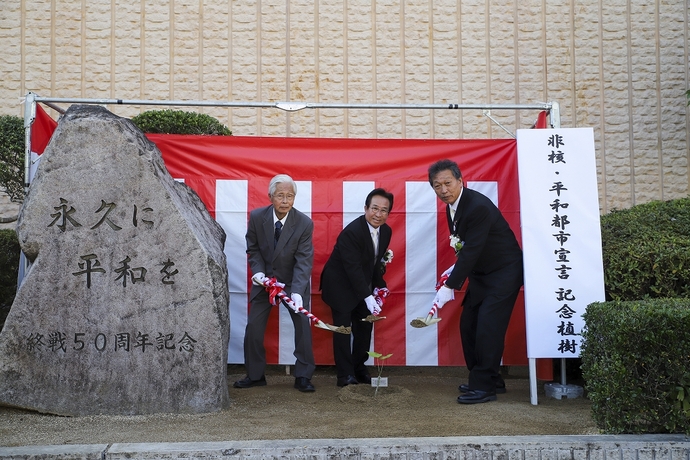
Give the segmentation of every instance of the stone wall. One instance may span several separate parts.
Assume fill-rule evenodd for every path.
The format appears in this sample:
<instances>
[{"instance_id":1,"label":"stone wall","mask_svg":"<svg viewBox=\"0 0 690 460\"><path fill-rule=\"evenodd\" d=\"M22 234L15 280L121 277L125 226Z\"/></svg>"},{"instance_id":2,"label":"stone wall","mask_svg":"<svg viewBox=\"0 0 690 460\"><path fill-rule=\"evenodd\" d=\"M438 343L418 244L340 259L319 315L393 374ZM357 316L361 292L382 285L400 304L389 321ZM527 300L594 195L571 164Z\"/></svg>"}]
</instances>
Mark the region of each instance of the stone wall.
<instances>
[{"instance_id":1,"label":"stone wall","mask_svg":"<svg viewBox=\"0 0 690 460\"><path fill-rule=\"evenodd\" d=\"M268 102L289 101L333 103L486 103L505 104L556 101L561 105L561 126L595 128L601 213L645 202L682 197L688 195L689 120L684 93L688 87L688 12L690 0L643 2L609 0L546 2L539 0L301 0L212 2L77 0L1 0L0 39L4 46L0 59L0 113L22 115L19 99L29 91L52 97ZM241 108L199 108L223 121L236 135L401 138L500 138L509 135L479 111L414 110L312 109L291 113L273 109ZM538 113L534 111L495 110L490 114L509 130L531 127ZM111 111L128 118L152 106L110 106Z\"/></svg>"}]
</instances>

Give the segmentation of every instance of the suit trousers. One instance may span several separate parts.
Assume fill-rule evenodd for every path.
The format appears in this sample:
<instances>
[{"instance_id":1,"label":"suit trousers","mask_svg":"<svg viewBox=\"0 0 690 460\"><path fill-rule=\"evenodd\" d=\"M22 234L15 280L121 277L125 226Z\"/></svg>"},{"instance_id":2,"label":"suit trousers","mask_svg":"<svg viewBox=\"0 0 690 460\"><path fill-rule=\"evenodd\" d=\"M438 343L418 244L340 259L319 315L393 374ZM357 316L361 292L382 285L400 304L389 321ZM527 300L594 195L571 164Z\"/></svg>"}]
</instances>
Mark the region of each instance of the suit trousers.
<instances>
[{"instance_id":1,"label":"suit trousers","mask_svg":"<svg viewBox=\"0 0 690 460\"><path fill-rule=\"evenodd\" d=\"M333 321L335 326L343 326L352 328L352 334L349 335L337 333L333 333L333 337L334 359L338 378L343 378L349 375L356 376L358 375L369 374L365 363L369 358L368 352L370 348L373 324L369 322L361 321L361 319L366 317L370 313L366 306L365 302L361 301L353 310L349 311L336 310L332 308Z\"/></svg>"},{"instance_id":2,"label":"suit trousers","mask_svg":"<svg viewBox=\"0 0 690 460\"><path fill-rule=\"evenodd\" d=\"M505 336L516 299L523 282L521 260L497 273L483 276L471 276L460 319L460 329L465 361L470 372L468 384L470 389L476 389L486 391L495 391L496 383L501 381L500 366L504 349Z\"/></svg>"},{"instance_id":3,"label":"suit trousers","mask_svg":"<svg viewBox=\"0 0 690 460\"><path fill-rule=\"evenodd\" d=\"M268 293L262 291L252 300L245 332L244 343L244 358L247 375L251 380L257 380L264 376L266 365L266 356L264 342L264 337L270 312L273 307L268 301ZM294 373L295 377L304 377L311 379L315 369L315 363L312 346L312 339L310 322L306 315L296 313L287 307L280 308L288 308L294 327L294 340L295 346L294 355L296 359Z\"/></svg>"}]
</instances>

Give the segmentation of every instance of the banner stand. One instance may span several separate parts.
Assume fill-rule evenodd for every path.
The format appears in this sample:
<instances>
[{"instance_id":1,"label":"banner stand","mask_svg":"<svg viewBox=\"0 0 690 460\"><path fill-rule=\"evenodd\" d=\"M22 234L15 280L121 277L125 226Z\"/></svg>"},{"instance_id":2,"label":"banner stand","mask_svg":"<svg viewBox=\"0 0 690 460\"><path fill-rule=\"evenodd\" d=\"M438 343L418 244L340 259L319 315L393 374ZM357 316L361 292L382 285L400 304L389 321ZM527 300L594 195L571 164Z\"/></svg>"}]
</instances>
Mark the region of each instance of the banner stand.
<instances>
[{"instance_id":1,"label":"banner stand","mask_svg":"<svg viewBox=\"0 0 690 460\"><path fill-rule=\"evenodd\" d=\"M275 108L290 112L306 109L369 109L380 110L384 109L405 110L482 110L485 115L510 135L516 137L506 129L491 116L491 110L537 110L549 114L549 128L560 129L560 110L558 102L523 104L360 104L281 102L229 102L211 101L147 100L99 99L42 97L30 92L25 97L24 123L26 144L25 159L25 187L27 191L30 184L31 147L31 129L36 116L36 104L41 103L63 114L65 112L53 103L74 104L121 105L201 107L256 108ZM537 404L537 362L535 358L528 358L531 402L533 406ZM18 284L20 285L24 275L29 270L29 263L22 254ZM286 373L289 373L289 367L286 367ZM561 365L563 371L566 365Z\"/></svg>"}]
</instances>

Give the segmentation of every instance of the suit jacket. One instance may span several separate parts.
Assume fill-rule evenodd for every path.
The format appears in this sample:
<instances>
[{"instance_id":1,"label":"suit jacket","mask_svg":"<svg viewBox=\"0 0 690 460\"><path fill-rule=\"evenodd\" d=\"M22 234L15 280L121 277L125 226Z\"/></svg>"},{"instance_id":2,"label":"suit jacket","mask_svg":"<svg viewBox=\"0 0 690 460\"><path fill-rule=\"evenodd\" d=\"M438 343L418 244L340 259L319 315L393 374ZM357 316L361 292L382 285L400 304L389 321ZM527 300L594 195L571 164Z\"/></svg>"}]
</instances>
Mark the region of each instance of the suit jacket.
<instances>
[{"instance_id":1,"label":"suit jacket","mask_svg":"<svg viewBox=\"0 0 690 460\"><path fill-rule=\"evenodd\" d=\"M280 282L285 284L285 290L286 294L298 293L302 296L305 308L309 306L310 294L310 279L312 270L314 249L312 241L313 227L313 220L293 207L289 212L278 243L274 249L274 238L273 205L264 207L253 210L250 214L246 238L249 267L252 273L262 272L268 277L275 277ZM251 285L250 301L265 289L261 286Z\"/></svg>"},{"instance_id":2,"label":"suit jacket","mask_svg":"<svg viewBox=\"0 0 690 460\"><path fill-rule=\"evenodd\" d=\"M353 309L368 296L371 295L374 287L387 287L384 279L381 260L389 245L392 233L390 226L384 224L379 227L379 237L378 254L374 254L373 242L364 214L349 224L341 231L331 254L321 274L321 282L322 298L331 307L337 310L348 311Z\"/></svg>"},{"instance_id":3,"label":"suit jacket","mask_svg":"<svg viewBox=\"0 0 690 460\"><path fill-rule=\"evenodd\" d=\"M514 270L521 270L522 252L513 232L499 210L490 199L478 192L465 187L463 191L453 220L450 219L450 206L446 207L446 212L450 233L459 237L465 244L459 252L455 266L446 283L449 287L460 289L466 278L481 280L485 287L500 285L503 280L512 276ZM516 268L516 262L520 262L519 268ZM511 270L505 274L504 270Z\"/></svg>"}]
</instances>

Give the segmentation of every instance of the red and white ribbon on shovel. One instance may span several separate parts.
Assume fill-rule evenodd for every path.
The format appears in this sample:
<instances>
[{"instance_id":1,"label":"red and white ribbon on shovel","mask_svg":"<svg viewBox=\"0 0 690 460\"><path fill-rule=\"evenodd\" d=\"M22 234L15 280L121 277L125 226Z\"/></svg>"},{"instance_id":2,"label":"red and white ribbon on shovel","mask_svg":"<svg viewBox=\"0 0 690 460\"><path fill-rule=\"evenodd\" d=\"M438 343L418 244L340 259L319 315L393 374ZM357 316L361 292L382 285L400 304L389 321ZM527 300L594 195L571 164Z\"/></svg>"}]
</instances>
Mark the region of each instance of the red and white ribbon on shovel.
<instances>
[{"instance_id":1,"label":"red and white ribbon on shovel","mask_svg":"<svg viewBox=\"0 0 690 460\"><path fill-rule=\"evenodd\" d=\"M410 325L416 328L420 328L428 326L439 322L442 318L438 317L434 318L438 311L438 305L434 302L426 318L422 318L420 317L412 320ZM453 266L444 272L437 283L435 288L437 292L443 285L449 277L452 270Z\"/></svg>"},{"instance_id":2,"label":"red and white ribbon on shovel","mask_svg":"<svg viewBox=\"0 0 690 460\"><path fill-rule=\"evenodd\" d=\"M342 326L337 327L323 322L317 317L307 310L300 306L297 306L284 290L285 284L280 282L274 277L270 278L264 278L263 282L260 285L256 280L252 280L255 284L264 286L264 287L268 293L270 303L277 306L281 302L294 311L305 315L310 319L310 323L317 327L334 332L349 334L351 333L351 328Z\"/></svg>"}]
</instances>

